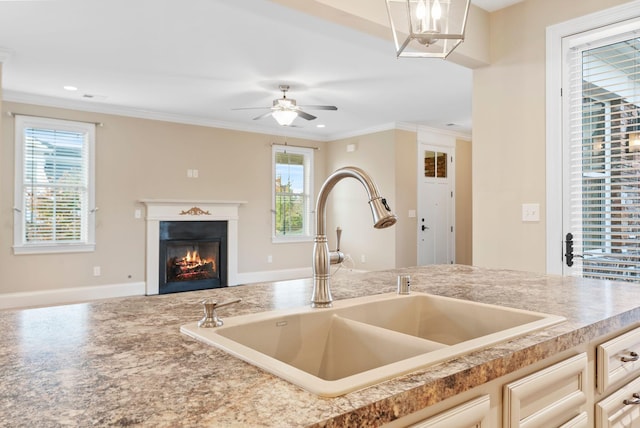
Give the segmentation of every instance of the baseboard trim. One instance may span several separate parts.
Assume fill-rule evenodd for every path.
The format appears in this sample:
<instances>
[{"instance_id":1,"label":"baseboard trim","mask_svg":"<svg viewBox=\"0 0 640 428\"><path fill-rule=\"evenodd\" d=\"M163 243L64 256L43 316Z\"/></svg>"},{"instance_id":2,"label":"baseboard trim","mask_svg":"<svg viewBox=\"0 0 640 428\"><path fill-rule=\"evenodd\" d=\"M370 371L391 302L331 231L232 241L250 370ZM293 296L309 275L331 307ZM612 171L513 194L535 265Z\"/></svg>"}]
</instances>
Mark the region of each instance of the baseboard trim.
<instances>
[{"instance_id":1,"label":"baseboard trim","mask_svg":"<svg viewBox=\"0 0 640 428\"><path fill-rule=\"evenodd\" d=\"M96 286L78 287L27 292L5 293L0 294L0 309L11 309L33 307L47 306L76 303L109 298L120 297L137 296L145 294L145 282L128 283Z\"/></svg>"}]
</instances>

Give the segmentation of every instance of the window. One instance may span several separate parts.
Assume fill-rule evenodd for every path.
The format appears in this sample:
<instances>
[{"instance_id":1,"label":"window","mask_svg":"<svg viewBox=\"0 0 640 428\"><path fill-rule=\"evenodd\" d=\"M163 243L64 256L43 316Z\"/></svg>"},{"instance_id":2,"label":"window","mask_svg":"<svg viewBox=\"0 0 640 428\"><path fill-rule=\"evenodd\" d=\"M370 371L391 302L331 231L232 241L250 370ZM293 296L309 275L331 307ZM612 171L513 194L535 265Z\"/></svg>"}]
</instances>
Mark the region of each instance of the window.
<instances>
[{"instance_id":1,"label":"window","mask_svg":"<svg viewBox=\"0 0 640 428\"><path fill-rule=\"evenodd\" d=\"M447 154L439 152L431 151L425 151L424 168L424 176L432 178L447 178Z\"/></svg>"},{"instance_id":2,"label":"window","mask_svg":"<svg viewBox=\"0 0 640 428\"><path fill-rule=\"evenodd\" d=\"M95 125L68 121L24 116L15 116L15 187L14 254L35 253L89 251L95 250L94 227L95 222L94 175L94 153Z\"/></svg>"},{"instance_id":3,"label":"window","mask_svg":"<svg viewBox=\"0 0 640 428\"><path fill-rule=\"evenodd\" d=\"M312 238L311 220L313 196L311 192L313 172L313 149L274 145L272 150L273 160L273 210L273 242L285 242L307 240Z\"/></svg>"},{"instance_id":4,"label":"window","mask_svg":"<svg viewBox=\"0 0 640 428\"><path fill-rule=\"evenodd\" d=\"M573 235L575 259L574 274L585 277L640 282L640 147L634 146L640 128L640 42L635 33L640 23L635 23L631 32L623 30L624 26L617 26L591 34L588 41L583 38L570 39L567 43L568 89L567 98L569 117L566 123L569 165L565 173L566 192L567 231Z\"/></svg>"}]
</instances>

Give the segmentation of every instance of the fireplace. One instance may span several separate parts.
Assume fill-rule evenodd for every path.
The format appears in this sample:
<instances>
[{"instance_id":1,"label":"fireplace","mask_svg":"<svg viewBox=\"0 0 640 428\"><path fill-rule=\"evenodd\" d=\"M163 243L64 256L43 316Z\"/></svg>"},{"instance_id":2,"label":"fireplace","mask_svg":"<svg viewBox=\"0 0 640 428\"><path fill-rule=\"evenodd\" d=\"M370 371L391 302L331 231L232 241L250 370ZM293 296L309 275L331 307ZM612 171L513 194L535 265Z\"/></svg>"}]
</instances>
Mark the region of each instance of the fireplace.
<instances>
[{"instance_id":1,"label":"fireplace","mask_svg":"<svg viewBox=\"0 0 640 428\"><path fill-rule=\"evenodd\" d=\"M213 237L200 235L201 232L187 232L186 236L175 235L169 240L177 247L197 248L200 259L207 258L217 250L211 248L210 243L215 247L215 242L219 242L219 256L216 266L219 284L215 278L208 278L206 288L238 285L238 227L239 209L246 201L163 200L153 199L146 199L138 201L146 205L146 257L145 268L146 275L145 294L150 295L160 294L159 285L168 277L167 270L167 248L160 249L162 241L166 241L166 235L161 240L161 223L163 231L166 227L164 223L181 223L185 224L196 223L212 223L227 224L222 229L226 231L226 235ZM173 281L173 285L177 287L179 291L186 291L187 281ZM187 256L174 255L179 258ZM173 251L179 248L174 248L169 251ZM190 226L185 228L190 231ZM163 256L159 255L164 250Z\"/></svg>"},{"instance_id":2,"label":"fireplace","mask_svg":"<svg viewBox=\"0 0 640 428\"><path fill-rule=\"evenodd\" d=\"M227 287L227 221L160 221L159 265L159 294L198 290L223 287Z\"/></svg>"}]
</instances>

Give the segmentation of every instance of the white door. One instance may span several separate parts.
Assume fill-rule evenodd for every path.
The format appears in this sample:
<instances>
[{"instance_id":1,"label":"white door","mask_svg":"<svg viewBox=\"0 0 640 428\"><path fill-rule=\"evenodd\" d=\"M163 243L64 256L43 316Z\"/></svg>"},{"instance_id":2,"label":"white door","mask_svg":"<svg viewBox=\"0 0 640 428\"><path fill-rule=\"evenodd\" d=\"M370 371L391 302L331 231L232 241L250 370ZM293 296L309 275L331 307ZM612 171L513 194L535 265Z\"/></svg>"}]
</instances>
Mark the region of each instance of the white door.
<instances>
[{"instance_id":1,"label":"white door","mask_svg":"<svg viewBox=\"0 0 640 428\"><path fill-rule=\"evenodd\" d=\"M640 19L620 24L592 33L587 36L567 38L564 43L567 61L565 69L567 90L563 98L566 120L563 124L564 130L565 162L563 166L563 222L564 258L563 274L603 279L614 279L640 283L640 42L635 31L640 30Z\"/></svg>"},{"instance_id":2,"label":"white door","mask_svg":"<svg viewBox=\"0 0 640 428\"><path fill-rule=\"evenodd\" d=\"M450 264L455 262L454 251L454 231L453 227L454 211L453 178L453 148L420 144L419 162L418 205L418 219L417 223L418 243L418 265L439 264Z\"/></svg>"}]
</instances>

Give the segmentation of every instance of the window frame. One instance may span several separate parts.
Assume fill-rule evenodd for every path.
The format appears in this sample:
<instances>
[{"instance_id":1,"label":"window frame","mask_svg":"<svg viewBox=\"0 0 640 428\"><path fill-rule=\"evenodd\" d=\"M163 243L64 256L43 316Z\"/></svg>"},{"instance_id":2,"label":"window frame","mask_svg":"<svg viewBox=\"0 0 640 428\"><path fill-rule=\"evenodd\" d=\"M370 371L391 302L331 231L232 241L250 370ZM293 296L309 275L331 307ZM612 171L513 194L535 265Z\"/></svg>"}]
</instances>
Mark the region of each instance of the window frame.
<instances>
[{"instance_id":1,"label":"window frame","mask_svg":"<svg viewBox=\"0 0 640 428\"><path fill-rule=\"evenodd\" d=\"M15 143L14 182L14 240L13 251L15 255L80 252L90 252L95 251L95 213L97 209L95 205L95 124L91 123L41 117L21 115L15 115L14 120ZM86 185L87 197L87 203L80 217L86 221L86 226L80 226L86 231L83 239L71 242L39 242L31 243L26 241L25 210L26 197L24 197L25 171L24 161L25 157L25 130L29 128L51 129L84 134L86 147L84 165L87 170L87 181Z\"/></svg>"},{"instance_id":2,"label":"window frame","mask_svg":"<svg viewBox=\"0 0 640 428\"><path fill-rule=\"evenodd\" d=\"M295 146L272 144L272 175L271 186L272 218L271 227L272 243L310 242L314 239L313 223L314 217L314 188L313 184L314 170L314 149L310 148ZM305 200L305 212L303 228L305 232L301 235L280 235L276 234L276 198L277 194L275 185L276 179L276 157L278 153L291 153L303 155L305 168L304 187L303 195Z\"/></svg>"}]
</instances>

